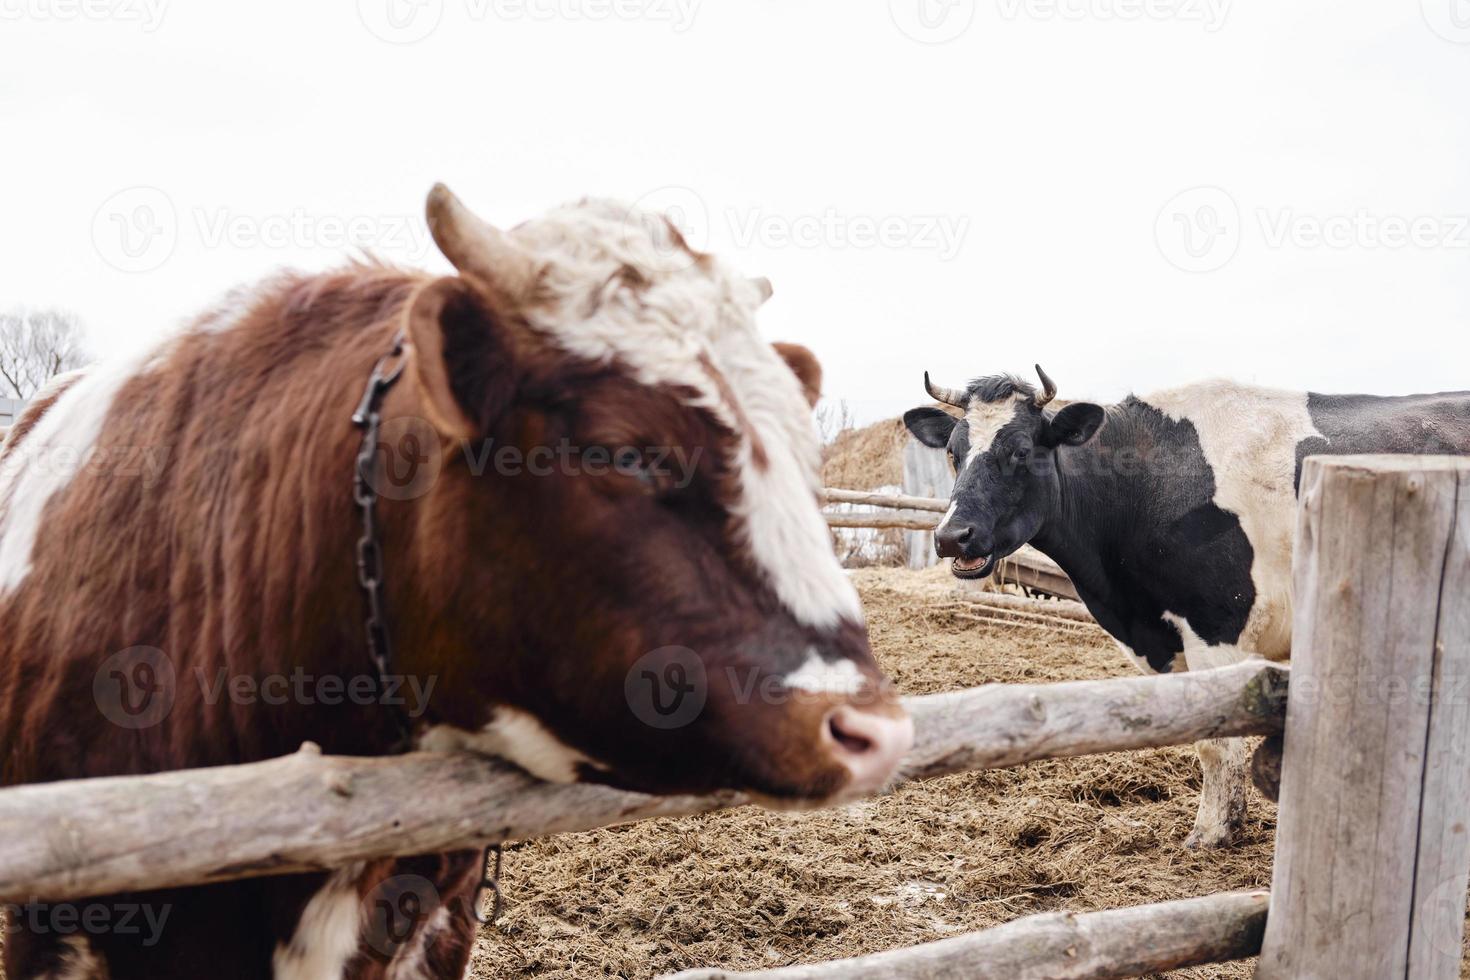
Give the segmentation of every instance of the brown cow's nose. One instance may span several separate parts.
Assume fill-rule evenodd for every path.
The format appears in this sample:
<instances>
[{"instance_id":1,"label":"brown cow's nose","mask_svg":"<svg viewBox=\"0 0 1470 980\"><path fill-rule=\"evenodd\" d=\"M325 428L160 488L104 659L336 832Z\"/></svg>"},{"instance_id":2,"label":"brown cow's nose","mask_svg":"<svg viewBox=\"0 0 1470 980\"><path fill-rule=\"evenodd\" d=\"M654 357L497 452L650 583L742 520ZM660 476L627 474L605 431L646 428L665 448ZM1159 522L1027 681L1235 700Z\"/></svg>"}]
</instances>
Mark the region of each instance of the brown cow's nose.
<instances>
[{"instance_id":1,"label":"brown cow's nose","mask_svg":"<svg viewBox=\"0 0 1470 980\"><path fill-rule=\"evenodd\" d=\"M852 778L847 789L852 795L867 795L881 791L894 776L901 761L913 744L913 724L906 714L897 717L865 711L849 705L842 705L829 712L824 722L824 734L831 743L833 755L851 771Z\"/></svg>"}]
</instances>

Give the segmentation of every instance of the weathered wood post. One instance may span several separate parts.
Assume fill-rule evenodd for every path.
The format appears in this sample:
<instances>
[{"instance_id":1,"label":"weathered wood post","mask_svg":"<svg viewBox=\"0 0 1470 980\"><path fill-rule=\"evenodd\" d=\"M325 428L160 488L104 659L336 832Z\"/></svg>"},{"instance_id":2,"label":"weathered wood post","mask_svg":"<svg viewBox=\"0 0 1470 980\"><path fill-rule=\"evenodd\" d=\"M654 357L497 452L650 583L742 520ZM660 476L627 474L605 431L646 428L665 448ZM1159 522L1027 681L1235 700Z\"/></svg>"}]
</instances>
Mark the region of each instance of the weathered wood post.
<instances>
[{"instance_id":1,"label":"weathered wood post","mask_svg":"<svg viewBox=\"0 0 1470 980\"><path fill-rule=\"evenodd\" d=\"M1270 915L1256 976L1262 980L1449 980L1458 976L1470 859L1470 458L1364 456L1308 458L1303 469L1294 566L1295 612L1292 668Z\"/></svg>"},{"instance_id":2,"label":"weathered wood post","mask_svg":"<svg viewBox=\"0 0 1470 980\"><path fill-rule=\"evenodd\" d=\"M926 447L910 436L904 445L903 456L902 489L905 494L941 499L948 502L955 480L946 454L943 450ZM931 528L910 530L905 536L908 553L908 568L919 569L930 567L939 562L934 550L933 532Z\"/></svg>"}]
</instances>

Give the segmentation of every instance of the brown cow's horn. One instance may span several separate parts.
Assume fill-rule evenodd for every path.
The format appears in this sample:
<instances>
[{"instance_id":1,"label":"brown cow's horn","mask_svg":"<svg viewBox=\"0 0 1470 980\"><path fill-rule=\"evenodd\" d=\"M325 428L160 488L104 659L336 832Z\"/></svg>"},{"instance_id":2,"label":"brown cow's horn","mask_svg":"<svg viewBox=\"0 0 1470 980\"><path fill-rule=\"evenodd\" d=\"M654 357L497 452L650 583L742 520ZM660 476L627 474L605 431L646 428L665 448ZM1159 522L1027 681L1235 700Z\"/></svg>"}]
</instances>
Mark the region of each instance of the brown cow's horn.
<instances>
[{"instance_id":1,"label":"brown cow's horn","mask_svg":"<svg viewBox=\"0 0 1470 980\"><path fill-rule=\"evenodd\" d=\"M1058 390L1055 383L1037 363L1035 369L1042 383L1043 391L1035 397L1034 402L1037 407L1043 407L1055 398Z\"/></svg>"},{"instance_id":2,"label":"brown cow's horn","mask_svg":"<svg viewBox=\"0 0 1470 980\"><path fill-rule=\"evenodd\" d=\"M927 370L924 375L924 382L926 390L930 396L939 402L961 408L966 407L970 396L966 390L948 388L932 385Z\"/></svg>"},{"instance_id":3,"label":"brown cow's horn","mask_svg":"<svg viewBox=\"0 0 1470 980\"><path fill-rule=\"evenodd\" d=\"M533 256L519 246L503 232L478 218L444 184L436 184L429 193L426 205L427 222L434 240L446 258L468 280L499 295L515 300L528 296L539 277L540 265Z\"/></svg>"}]
</instances>

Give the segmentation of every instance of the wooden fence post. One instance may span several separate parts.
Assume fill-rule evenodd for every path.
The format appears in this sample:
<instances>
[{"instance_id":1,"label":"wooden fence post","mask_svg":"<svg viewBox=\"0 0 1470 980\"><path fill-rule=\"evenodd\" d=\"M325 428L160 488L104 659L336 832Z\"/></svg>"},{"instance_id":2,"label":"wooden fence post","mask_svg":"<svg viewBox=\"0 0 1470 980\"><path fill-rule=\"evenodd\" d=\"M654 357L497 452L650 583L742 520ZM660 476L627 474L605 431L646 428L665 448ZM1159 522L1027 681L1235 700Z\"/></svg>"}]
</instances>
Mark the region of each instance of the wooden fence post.
<instances>
[{"instance_id":1,"label":"wooden fence post","mask_svg":"<svg viewBox=\"0 0 1470 980\"><path fill-rule=\"evenodd\" d=\"M1294 570L1295 612L1292 668L1270 915L1256 977L1260 980L1449 980L1458 976L1470 860L1470 497L1470 458L1362 456L1308 458L1302 472Z\"/></svg>"},{"instance_id":2,"label":"wooden fence post","mask_svg":"<svg viewBox=\"0 0 1470 980\"><path fill-rule=\"evenodd\" d=\"M942 499L947 502L951 495L955 479L944 450L929 448L909 436L903 449L902 489L904 494ZM911 529L905 536L908 552L908 567L914 569L928 568L939 562L934 550L933 529Z\"/></svg>"}]
</instances>

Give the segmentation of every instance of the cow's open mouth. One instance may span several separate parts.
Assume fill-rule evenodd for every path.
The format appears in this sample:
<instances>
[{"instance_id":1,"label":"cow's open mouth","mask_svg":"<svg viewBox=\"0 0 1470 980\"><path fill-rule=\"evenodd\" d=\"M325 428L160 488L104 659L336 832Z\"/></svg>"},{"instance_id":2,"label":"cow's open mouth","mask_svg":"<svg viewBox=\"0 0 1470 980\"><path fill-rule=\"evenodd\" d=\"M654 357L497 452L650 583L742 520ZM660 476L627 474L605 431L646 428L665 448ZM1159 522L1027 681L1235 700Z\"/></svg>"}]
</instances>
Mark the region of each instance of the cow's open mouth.
<instances>
[{"instance_id":1,"label":"cow's open mouth","mask_svg":"<svg viewBox=\"0 0 1470 980\"><path fill-rule=\"evenodd\" d=\"M957 578L968 579L982 578L990 574L996 562L994 554L973 558L954 558L951 567L952 574Z\"/></svg>"}]
</instances>

